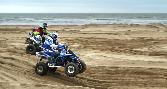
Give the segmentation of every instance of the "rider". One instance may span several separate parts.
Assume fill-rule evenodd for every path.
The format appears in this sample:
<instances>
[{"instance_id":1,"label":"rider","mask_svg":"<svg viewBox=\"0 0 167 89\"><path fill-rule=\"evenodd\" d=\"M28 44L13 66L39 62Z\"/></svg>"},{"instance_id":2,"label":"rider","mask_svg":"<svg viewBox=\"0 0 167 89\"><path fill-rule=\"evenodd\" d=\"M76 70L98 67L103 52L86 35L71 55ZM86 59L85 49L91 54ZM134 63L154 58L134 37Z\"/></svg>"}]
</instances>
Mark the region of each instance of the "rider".
<instances>
[{"instance_id":1,"label":"rider","mask_svg":"<svg viewBox=\"0 0 167 89\"><path fill-rule=\"evenodd\" d=\"M46 37L44 44L42 45L43 51L41 51L45 53L43 54L46 54L49 58L50 61L48 65L50 66L54 66L54 58L55 60L54 56L55 58L59 53L57 48L58 44L58 34L55 32L52 33L51 32L47 38Z\"/></svg>"},{"instance_id":2,"label":"rider","mask_svg":"<svg viewBox=\"0 0 167 89\"><path fill-rule=\"evenodd\" d=\"M42 26L36 27L33 29L33 35L35 36L40 35L42 38L42 43L44 43L45 39L45 37L44 36L49 34L48 30L47 32L47 26L48 28L47 23L43 23Z\"/></svg>"}]
</instances>

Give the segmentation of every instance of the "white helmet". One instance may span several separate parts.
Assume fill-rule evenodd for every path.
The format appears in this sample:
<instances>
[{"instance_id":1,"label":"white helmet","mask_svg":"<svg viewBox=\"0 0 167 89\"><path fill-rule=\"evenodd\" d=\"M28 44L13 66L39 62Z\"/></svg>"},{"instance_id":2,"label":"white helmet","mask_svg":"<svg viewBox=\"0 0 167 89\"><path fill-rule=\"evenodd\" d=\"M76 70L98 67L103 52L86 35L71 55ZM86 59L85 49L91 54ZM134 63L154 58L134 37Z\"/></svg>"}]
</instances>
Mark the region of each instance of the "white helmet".
<instances>
[{"instance_id":1,"label":"white helmet","mask_svg":"<svg viewBox=\"0 0 167 89\"><path fill-rule=\"evenodd\" d=\"M59 36L56 32L53 32L48 35L52 38L52 39L57 40Z\"/></svg>"},{"instance_id":2,"label":"white helmet","mask_svg":"<svg viewBox=\"0 0 167 89\"><path fill-rule=\"evenodd\" d=\"M59 35L55 32L50 33L49 36L54 40L52 41L56 44L58 44L58 39Z\"/></svg>"}]
</instances>

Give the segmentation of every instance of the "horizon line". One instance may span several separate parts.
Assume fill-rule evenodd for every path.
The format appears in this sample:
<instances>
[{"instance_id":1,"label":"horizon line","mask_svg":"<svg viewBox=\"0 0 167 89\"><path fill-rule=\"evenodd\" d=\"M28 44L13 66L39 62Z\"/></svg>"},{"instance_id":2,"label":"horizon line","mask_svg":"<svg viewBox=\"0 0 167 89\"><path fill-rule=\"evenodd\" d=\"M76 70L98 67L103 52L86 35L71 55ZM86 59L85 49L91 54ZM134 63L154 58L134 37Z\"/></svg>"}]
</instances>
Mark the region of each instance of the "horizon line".
<instances>
[{"instance_id":1,"label":"horizon line","mask_svg":"<svg viewBox=\"0 0 167 89\"><path fill-rule=\"evenodd\" d=\"M43 12L45 13L39 13L41 12L37 13L35 13L31 12L33 13L25 12L21 12L23 13L18 12L14 13L8 12L10 13L6 12L8 13L1 13L0 11L0 14L167 14L167 12L161 13L153 13L155 12L151 13L152 12L144 13L141 12L135 13L128 12L124 13L83 13L85 12L81 13L47 13Z\"/></svg>"}]
</instances>

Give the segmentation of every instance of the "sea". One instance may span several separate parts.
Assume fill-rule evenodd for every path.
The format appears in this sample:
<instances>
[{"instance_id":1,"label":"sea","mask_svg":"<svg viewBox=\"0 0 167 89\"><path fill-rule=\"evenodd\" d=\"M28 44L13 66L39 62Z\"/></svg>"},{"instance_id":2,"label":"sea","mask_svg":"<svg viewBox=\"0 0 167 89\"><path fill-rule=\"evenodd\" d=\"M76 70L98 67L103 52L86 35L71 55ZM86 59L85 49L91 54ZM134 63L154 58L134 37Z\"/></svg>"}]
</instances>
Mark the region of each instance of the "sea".
<instances>
[{"instance_id":1,"label":"sea","mask_svg":"<svg viewBox=\"0 0 167 89\"><path fill-rule=\"evenodd\" d=\"M167 13L0 13L0 25L38 25L45 22L49 24L50 25L77 25L94 24L167 24Z\"/></svg>"}]
</instances>

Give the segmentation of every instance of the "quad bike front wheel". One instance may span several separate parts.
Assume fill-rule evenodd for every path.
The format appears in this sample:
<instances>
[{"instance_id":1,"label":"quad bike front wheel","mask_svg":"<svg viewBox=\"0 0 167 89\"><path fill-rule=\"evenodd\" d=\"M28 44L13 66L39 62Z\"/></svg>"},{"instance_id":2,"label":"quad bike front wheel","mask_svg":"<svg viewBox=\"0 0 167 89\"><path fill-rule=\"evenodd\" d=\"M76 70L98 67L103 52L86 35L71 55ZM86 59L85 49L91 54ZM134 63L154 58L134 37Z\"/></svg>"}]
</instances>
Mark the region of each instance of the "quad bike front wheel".
<instances>
[{"instance_id":1,"label":"quad bike front wheel","mask_svg":"<svg viewBox=\"0 0 167 89\"><path fill-rule=\"evenodd\" d=\"M41 76L46 75L48 71L48 67L46 63L40 62L36 64L35 70L36 74L41 75Z\"/></svg>"},{"instance_id":2,"label":"quad bike front wheel","mask_svg":"<svg viewBox=\"0 0 167 89\"><path fill-rule=\"evenodd\" d=\"M28 54L35 55L36 51L36 47L33 45L28 45L26 48L26 53Z\"/></svg>"},{"instance_id":3,"label":"quad bike front wheel","mask_svg":"<svg viewBox=\"0 0 167 89\"><path fill-rule=\"evenodd\" d=\"M74 77L79 73L79 69L77 65L76 64L71 62L72 63L67 63L67 65L65 67L65 74L70 77Z\"/></svg>"},{"instance_id":4,"label":"quad bike front wheel","mask_svg":"<svg viewBox=\"0 0 167 89\"><path fill-rule=\"evenodd\" d=\"M86 69L86 65L84 61L80 60L78 61L79 73L83 73Z\"/></svg>"}]
</instances>

